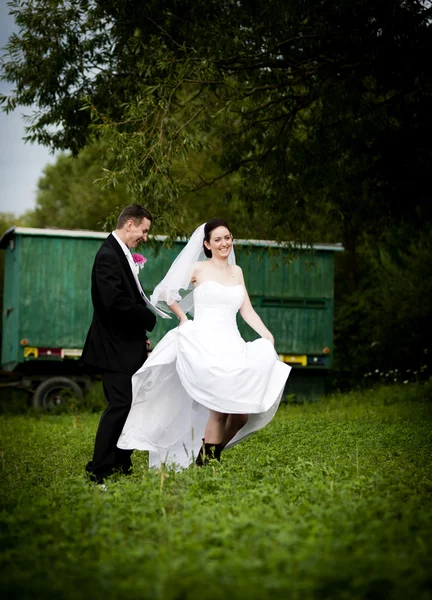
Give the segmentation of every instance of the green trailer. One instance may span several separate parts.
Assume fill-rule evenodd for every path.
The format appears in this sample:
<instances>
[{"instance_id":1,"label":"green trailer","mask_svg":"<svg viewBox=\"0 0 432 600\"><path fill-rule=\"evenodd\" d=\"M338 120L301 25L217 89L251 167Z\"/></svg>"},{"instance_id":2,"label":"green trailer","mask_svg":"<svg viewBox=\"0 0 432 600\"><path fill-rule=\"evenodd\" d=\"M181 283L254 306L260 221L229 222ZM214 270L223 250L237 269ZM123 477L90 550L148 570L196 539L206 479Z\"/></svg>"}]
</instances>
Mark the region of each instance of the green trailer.
<instances>
[{"instance_id":1,"label":"green trailer","mask_svg":"<svg viewBox=\"0 0 432 600\"><path fill-rule=\"evenodd\" d=\"M39 229L12 227L0 238L0 248L5 250L2 351L1 362L3 371L16 374L16 384L32 394L34 406L44 406L61 401L63 391L70 388L78 397L91 383L92 375L79 360L92 315L90 288L91 269L95 255L107 233L77 230ZM332 339L334 297L333 292L334 270L334 253L343 250L341 244L314 244L312 253L307 253L271 242L258 240L235 240L236 261L242 267L252 303L275 337L275 347L282 360L296 368L288 382L287 393L307 393L308 386L316 394L322 391L323 374L332 368L333 350ZM139 275L144 289L149 295L187 241L178 239L169 248L164 244L166 236L151 236L150 242L143 250L148 262ZM160 319L150 337L154 346L170 328L177 326L177 319L167 320ZM239 330L246 340L253 340L257 335L239 317Z\"/></svg>"}]
</instances>

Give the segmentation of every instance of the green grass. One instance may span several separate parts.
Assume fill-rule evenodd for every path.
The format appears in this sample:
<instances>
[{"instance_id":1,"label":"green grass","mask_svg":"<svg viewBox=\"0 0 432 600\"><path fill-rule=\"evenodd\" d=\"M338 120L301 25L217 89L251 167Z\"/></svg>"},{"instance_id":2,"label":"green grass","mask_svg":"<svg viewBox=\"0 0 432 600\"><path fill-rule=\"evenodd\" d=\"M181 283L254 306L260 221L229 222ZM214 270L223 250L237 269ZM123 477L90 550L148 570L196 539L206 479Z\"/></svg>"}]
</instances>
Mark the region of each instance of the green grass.
<instances>
[{"instance_id":1,"label":"green grass","mask_svg":"<svg viewBox=\"0 0 432 600\"><path fill-rule=\"evenodd\" d=\"M422 386L408 385L337 396L312 404L284 405L271 425L232 450L224 453L222 465L176 473L147 472L145 454L134 453L135 475L112 481L105 492L89 483L83 474L85 462L90 458L98 415L92 413L49 415L3 415L0 419L1 445L1 561L0 590L3 598L74 598L185 600L276 599L430 599L432 582L431 451L432 384Z\"/></svg>"}]
</instances>

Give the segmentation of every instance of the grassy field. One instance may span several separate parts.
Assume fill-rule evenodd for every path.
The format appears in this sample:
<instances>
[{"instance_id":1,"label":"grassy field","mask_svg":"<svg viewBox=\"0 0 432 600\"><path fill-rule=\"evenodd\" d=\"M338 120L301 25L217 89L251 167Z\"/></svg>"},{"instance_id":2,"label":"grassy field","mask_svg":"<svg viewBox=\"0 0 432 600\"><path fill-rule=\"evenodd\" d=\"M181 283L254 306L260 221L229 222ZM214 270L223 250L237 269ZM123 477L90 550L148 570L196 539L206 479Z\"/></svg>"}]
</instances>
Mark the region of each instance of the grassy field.
<instances>
[{"instance_id":1,"label":"grassy field","mask_svg":"<svg viewBox=\"0 0 432 600\"><path fill-rule=\"evenodd\" d=\"M205 600L256 599L432 599L432 509L431 456L432 384L396 386L373 391L337 396L311 404L282 406L271 426L225 454L221 465L177 473L147 472L145 454L134 453L135 475L109 483L106 492L90 484L82 473L90 456L99 415L90 413L50 415L1 415L1 560L0 591L3 598L105 599Z\"/></svg>"}]
</instances>

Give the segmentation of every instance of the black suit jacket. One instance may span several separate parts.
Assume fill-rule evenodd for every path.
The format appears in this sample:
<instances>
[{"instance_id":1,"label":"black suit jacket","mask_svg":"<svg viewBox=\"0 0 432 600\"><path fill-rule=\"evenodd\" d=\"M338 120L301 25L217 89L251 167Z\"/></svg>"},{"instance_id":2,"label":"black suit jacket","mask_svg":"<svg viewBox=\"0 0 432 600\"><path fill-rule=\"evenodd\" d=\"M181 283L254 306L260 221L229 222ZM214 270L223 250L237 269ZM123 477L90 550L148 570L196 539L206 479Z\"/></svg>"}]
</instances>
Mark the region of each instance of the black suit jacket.
<instances>
[{"instance_id":1,"label":"black suit jacket","mask_svg":"<svg viewBox=\"0 0 432 600\"><path fill-rule=\"evenodd\" d=\"M146 338L146 331L152 331L156 323L156 317L147 307L139 291L125 254L114 236L110 234L96 255L92 271L91 292L94 311L93 317L82 354L82 361L98 370L119 372L131 375L139 369L147 357Z\"/></svg>"}]
</instances>

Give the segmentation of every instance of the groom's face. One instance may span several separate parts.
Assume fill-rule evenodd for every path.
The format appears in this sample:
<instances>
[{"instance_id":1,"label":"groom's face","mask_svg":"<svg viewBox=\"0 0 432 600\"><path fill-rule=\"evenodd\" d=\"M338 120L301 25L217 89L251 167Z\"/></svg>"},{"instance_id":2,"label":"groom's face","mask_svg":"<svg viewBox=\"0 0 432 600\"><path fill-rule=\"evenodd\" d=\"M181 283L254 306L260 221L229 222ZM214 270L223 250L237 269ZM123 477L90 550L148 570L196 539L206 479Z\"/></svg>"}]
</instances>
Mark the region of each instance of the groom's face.
<instances>
[{"instance_id":1,"label":"groom's face","mask_svg":"<svg viewBox=\"0 0 432 600\"><path fill-rule=\"evenodd\" d=\"M129 220L126 225L126 245L130 248L135 248L139 243L147 242L148 236L149 231L151 226L151 221L145 217L140 224L136 225L133 220Z\"/></svg>"}]
</instances>

